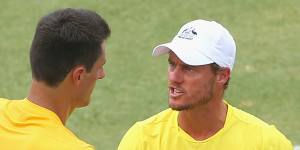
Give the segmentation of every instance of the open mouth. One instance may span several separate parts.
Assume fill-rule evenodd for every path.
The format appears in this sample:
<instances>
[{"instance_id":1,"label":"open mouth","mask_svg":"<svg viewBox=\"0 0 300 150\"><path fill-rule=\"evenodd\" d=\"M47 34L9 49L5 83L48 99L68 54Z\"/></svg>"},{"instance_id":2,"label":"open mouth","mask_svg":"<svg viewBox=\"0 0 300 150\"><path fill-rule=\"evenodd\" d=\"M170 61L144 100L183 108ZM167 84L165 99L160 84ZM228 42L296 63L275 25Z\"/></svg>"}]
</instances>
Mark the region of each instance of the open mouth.
<instances>
[{"instance_id":1,"label":"open mouth","mask_svg":"<svg viewBox=\"0 0 300 150\"><path fill-rule=\"evenodd\" d=\"M172 98L177 98L183 95L184 93L184 91L180 88L172 86L170 86L169 89L169 96Z\"/></svg>"}]
</instances>

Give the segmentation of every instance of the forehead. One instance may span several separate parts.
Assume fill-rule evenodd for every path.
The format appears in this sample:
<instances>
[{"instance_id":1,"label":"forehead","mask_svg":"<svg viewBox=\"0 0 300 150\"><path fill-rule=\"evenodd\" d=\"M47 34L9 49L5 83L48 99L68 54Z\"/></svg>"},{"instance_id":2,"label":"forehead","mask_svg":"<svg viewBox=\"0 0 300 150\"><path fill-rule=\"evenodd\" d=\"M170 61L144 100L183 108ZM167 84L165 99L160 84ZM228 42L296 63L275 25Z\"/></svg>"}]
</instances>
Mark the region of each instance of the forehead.
<instances>
[{"instance_id":1,"label":"forehead","mask_svg":"<svg viewBox=\"0 0 300 150\"><path fill-rule=\"evenodd\" d=\"M106 55L105 44L102 44L105 42L101 43L101 50L100 54L95 63L95 65L98 64L99 65L103 65L106 61Z\"/></svg>"},{"instance_id":2,"label":"forehead","mask_svg":"<svg viewBox=\"0 0 300 150\"><path fill-rule=\"evenodd\" d=\"M101 48L100 46L101 50L100 59L104 59L105 61L106 55L106 41L104 40L101 44Z\"/></svg>"},{"instance_id":3,"label":"forehead","mask_svg":"<svg viewBox=\"0 0 300 150\"><path fill-rule=\"evenodd\" d=\"M98 63L99 62L102 64L106 62L105 50L102 50L102 52L99 57L98 59Z\"/></svg>"}]
</instances>

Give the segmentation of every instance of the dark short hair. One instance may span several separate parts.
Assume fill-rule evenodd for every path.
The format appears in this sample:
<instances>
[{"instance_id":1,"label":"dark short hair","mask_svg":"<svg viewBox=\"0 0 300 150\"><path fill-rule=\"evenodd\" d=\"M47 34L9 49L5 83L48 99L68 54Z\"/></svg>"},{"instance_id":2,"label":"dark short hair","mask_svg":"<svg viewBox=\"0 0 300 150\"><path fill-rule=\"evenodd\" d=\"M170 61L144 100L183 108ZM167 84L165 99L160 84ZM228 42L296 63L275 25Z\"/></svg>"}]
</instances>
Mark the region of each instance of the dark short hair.
<instances>
[{"instance_id":1,"label":"dark short hair","mask_svg":"<svg viewBox=\"0 0 300 150\"><path fill-rule=\"evenodd\" d=\"M43 17L38 23L30 51L30 62L32 71L32 75L35 80L44 82L50 86L57 86L76 65L84 65L88 72L90 71L96 61L102 53L101 45L105 39L109 38L110 32L109 27L105 20L95 12L89 10L68 8L66 9L58 10Z\"/></svg>"},{"instance_id":2,"label":"dark short hair","mask_svg":"<svg viewBox=\"0 0 300 150\"><path fill-rule=\"evenodd\" d=\"M214 72L215 75L218 71L220 71L224 70L224 68L215 63L211 63L213 64L210 64L213 72ZM224 86L224 90L228 88L229 83L230 79L230 76L229 79L225 82Z\"/></svg>"}]
</instances>

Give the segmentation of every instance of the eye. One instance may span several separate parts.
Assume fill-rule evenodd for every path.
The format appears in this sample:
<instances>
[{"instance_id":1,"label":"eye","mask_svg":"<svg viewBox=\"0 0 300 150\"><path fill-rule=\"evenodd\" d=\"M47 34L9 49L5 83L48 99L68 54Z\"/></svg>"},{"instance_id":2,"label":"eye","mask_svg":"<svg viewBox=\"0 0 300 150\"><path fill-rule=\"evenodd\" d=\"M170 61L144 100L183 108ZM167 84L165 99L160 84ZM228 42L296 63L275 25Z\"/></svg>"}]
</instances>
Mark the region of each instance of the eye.
<instances>
[{"instance_id":1,"label":"eye","mask_svg":"<svg viewBox=\"0 0 300 150\"><path fill-rule=\"evenodd\" d=\"M172 70L176 67L175 63L169 61L169 69Z\"/></svg>"},{"instance_id":2,"label":"eye","mask_svg":"<svg viewBox=\"0 0 300 150\"><path fill-rule=\"evenodd\" d=\"M184 67L183 67L185 71L189 72L193 72L195 68L192 66L185 65Z\"/></svg>"},{"instance_id":3,"label":"eye","mask_svg":"<svg viewBox=\"0 0 300 150\"><path fill-rule=\"evenodd\" d=\"M173 63L169 63L169 66L175 66L175 64Z\"/></svg>"}]
</instances>

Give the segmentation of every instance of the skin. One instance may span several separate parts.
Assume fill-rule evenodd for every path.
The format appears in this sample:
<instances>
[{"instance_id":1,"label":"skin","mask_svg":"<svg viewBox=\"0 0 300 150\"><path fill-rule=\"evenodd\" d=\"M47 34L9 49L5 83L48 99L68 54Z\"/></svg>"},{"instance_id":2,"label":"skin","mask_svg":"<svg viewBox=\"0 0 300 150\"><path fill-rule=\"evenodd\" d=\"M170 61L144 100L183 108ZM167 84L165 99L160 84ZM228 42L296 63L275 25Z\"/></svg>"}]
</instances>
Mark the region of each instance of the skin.
<instances>
[{"instance_id":1,"label":"skin","mask_svg":"<svg viewBox=\"0 0 300 150\"><path fill-rule=\"evenodd\" d=\"M90 101L90 97L95 86L97 79L103 79L105 76L104 68L103 67L106 61L105 56L105 42L103 42L101 46L102 50L102 54L97 60L90 71L89 73L83 65L75 66L66 76L64 80L56 87L51 87L45 84L44 82L33 79L29 93L27 98L33 103L50 110L57 114L64 125L67 119L75 108L79 107L83 107L88 105Z\"/></svg>"},{"instance_id":2,"label":"skin","mask_svg":"<svg viewBox=\"0 0 300 150\"><path fill-rule=\"evenodd\" d=\"M227 109L227 105L223 101L224 89L224 85L230 76L230 69L226 68L216 73L213 72L212 68L209 64L207 65L194 66L188 65L183 62L177 57L175 53L171 52L169 54L169 67L168 71L169 89L169 104L170 108L174 109L179 111L178 122L179 126L187 133L196 140L204 140L210 137L219 131L224 126L226 118Z\"/></svg>"}]
</instances>

